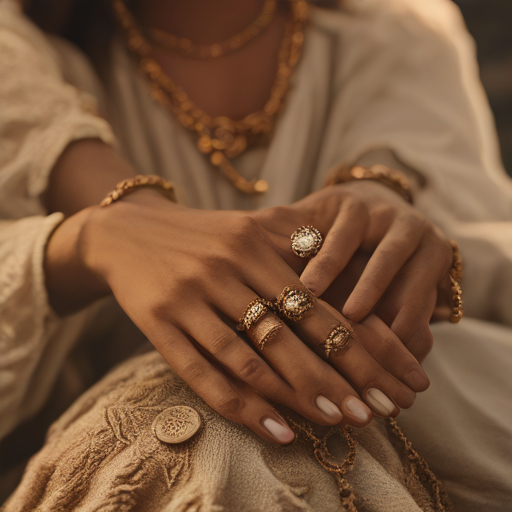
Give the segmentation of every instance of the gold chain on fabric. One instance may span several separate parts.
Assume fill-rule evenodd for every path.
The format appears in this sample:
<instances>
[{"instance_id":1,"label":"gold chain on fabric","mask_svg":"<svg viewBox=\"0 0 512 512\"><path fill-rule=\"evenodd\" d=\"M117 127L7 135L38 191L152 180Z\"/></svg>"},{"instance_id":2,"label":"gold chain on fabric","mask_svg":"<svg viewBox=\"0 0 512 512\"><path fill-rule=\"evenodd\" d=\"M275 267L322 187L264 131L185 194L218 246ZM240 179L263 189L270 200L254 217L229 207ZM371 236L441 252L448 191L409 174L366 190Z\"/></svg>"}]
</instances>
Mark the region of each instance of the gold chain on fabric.
<instances>
[{"instance_id":1,"label":"gold chain on fabric","mask_svg":"<svg viewBox=\"0 0 512 512\"><path fill-rule=\"evenodd\" d=\"M195 44L188 38L180 37L160 29L152 27L147 30L149 36L151 40L166 49L180 54L185 57L203 60L218 58L238 50L254 38L258 36L265 28L269 26L274 17L276 9L277 0L266 0L261 13L255 21L254 21L241 32L229 38L222 42L207 45L203 44Z\"/></svg>"},{"instance_id":2,"label":"gold chain on fabric","mask_svg":"<svg viewBox=\"0 0 512 512\"><path fill-rule=\"evenodd\" d=\"M451 512L453 509L447 497L442 484L430 469L424 458L412 447L412 443L408 440L394 418L387 418L392 431L398 438L403 443L408 460L410 464L409 471L410 476L416 475L423 478L429 486L428 491L433 502L435 512Z\"/></svg>"},{"instance_id":3,"label":"gold chain on fabric","mask_svg":"<svg viewBox=\"0 0 512 512\"><path fill-rule=\"evenodd\" d=\"M269 99L262 110L248 115L241 120L233 120L225 116L211 117L191 101L186 92L171 79L151 56L152 48L132 13L128 10L122 0L113 0L114 11L125 35L128 47L139 59L140 68L151 82L153 97L169 108L184 127L196 133L198 137L197 147L202 153L210 156L210 162L221 170L238 191L249 194L265 193L268 189L268 183L262 179L249 181L239 174L229 161L244 152L247 148L249 134L257 135L268 133L272 128L275 117L282 107L284 98L288 90L292 72L300 58L304 37L304 27L308 17L308 6L305 0L292 0L291 5L291 17L287 24L278 57L278 70Z\"/></svg>"},{"instance_id":4,"label":"gold chain on fabric","mask_svg":"<svg viewBox=\"0 0 512 512\"><path fill-rule=\"evenodd\" d=\"M320 465L329 472L335 475L337 482L342 506L346 512L358 512L355 503L356 498L350 484L345 478L347 473L352 470L356 461L356 448L351 427L347 425L343 427L335 426L321 439L313 433L313 428L307 423L300 424L288 417L287 420L290 426L299 434L303 434L308 440L312 441L315 456ZM434 508L435 512L452 512L453 510L442 485L430 469L424 458L413 449L411 443L393 418L389 418L388 422L392 433L403 443L409 467L405 468L410 478L417 477L424 480ZM350 451L341 463L333 463L333 456L329 451L327 444L330 437L337 432L345 437Z\"/></svg>"},{"instance_id":5,"label":"gold chain on fabric","mask_svg":"<svg viewBox=\"0 0 512 512\"><path fill-rule=\"evenodd\" d=\"M357 512L354 502L355 498L352 487L345 478L346 473L352 470L356 459L356 449L354 440L351 434L352 431L350 426L339 427L334 427L321 439L314 435L311 425L305 423L299 424L287 417L288 423L298 432L304 434L306 438L313 442L314 453L317 460L321 466L329 472L335 475L338 487L341 502L344 508L348 512ZM347 456L342 463L337 464L328 459L333 459L332 455L329 451L327 445L328 439L337 431L346 438L349 449Z\"/></svg>"}]
</instances>

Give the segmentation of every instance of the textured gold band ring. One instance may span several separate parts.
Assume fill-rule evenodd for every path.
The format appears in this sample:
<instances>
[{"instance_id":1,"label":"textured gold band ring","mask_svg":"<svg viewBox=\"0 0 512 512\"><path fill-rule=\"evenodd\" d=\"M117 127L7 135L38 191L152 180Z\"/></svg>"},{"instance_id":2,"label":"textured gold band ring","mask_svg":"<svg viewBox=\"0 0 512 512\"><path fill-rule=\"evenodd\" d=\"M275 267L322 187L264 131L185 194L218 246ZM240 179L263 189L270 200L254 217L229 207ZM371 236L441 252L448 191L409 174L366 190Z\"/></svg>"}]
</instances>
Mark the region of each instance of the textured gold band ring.
<instances>
[{"instance_id":1,"label":"textured gold band ring","mask_svg":"<svg viewBox=\"0 0 512 512\"><path fill-rule=\"evenodd\" d=\"M240 319L238 324L237 329L241 331L246 331L250 329L252 325L259 321L266 313L274 311L274 304L270 301L262 298L258 298L250 302Z\"/></svg>"},{"instance_id":2,"label":"textured gold band ring","mask_svg":"<svg viewBox=\"0 0 512 512\"><path fill-rule=\"evenodd\" d=\"M302 226L291 235L291 239L292 251L298 256L302 258L307 258L316 255L322 246L323 240L320 231L312 226Z\"/></svg>"},{"instance_id":3,"label":"textured gold band ring","mask_svg":"<svg viewBox=\"0 0 512 512\"><path fill-rule=\"evenodd\" d=\"M280 316L288 320L296 322L302 320L305 316L314 306L315 298L311 292L295 287L290 287L286 286L275 302L275 308Z\"/></svg>"},{"instance_id":4,"label":"textured gold band ring","mask_svg":"<svg viewBox=\"0 0 512 512\"><path fill-rule=\"evenodd\" d=\"M338 325L332 330L322 346L325 351L326 357L329 358L332 353L335 353L342 349L346 346L353 334L351 330L346 327L342 325Z\"/></svg>"}]
</instances>

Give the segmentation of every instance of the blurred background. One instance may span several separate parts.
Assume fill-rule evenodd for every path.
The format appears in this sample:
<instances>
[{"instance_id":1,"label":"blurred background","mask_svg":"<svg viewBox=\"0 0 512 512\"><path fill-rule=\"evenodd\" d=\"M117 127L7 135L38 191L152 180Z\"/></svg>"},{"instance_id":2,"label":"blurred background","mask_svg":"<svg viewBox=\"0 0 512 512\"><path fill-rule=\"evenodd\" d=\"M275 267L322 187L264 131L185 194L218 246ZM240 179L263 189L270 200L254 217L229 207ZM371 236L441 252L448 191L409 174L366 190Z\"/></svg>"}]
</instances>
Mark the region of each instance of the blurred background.
<instances>
[{"instance_id":1,"label":"blurred background","mask_svg":"<svg viewBox=\"0 0 512 512\"><path fill-rule=\"evenodd\" d=\"M503 161L508 172L512 177L512 0L454 0L462 10L469 30L475 39L478 47L478 59L480 64L482 81L489 97L490 103L495 116L502 150Z\"/></svg>"}]
</instances>

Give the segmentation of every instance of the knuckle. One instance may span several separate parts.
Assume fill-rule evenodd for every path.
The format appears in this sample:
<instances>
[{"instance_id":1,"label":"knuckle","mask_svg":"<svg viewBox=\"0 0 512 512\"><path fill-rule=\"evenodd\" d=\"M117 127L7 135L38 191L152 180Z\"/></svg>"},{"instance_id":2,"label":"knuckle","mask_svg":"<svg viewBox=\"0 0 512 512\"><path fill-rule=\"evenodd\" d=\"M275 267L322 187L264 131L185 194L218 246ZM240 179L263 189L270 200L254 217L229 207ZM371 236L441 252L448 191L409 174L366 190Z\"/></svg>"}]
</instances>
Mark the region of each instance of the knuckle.
<instances>
[{"instance_id":1,"label":"knuckle","mask_svg":"<svg viewBox=\"0 0 512 512\"><path fill-rule=\"evenodd\" d=\"M233 237L237 240L246 240L261 232L261 226L257 220L247 215L243 215L233 220L231 226L231 233Z\"/></svg>"},{"instance_id":2,"label":"knuckle","mask_svg":"<svg viewBox=\"0 0 512 512\"><path fill-rule=\"evenodd\" d=\"M381 224L387 225L391 224L396 217L397 213L396 209L394 206L387 204L382 204L374 208L373 213Z\"/></svg>"},{"instance_id":3,"label":"knuckle","mask_svg":"<svg viewBox=\"0 0 512 512\"><path fill-rule=\"evenodd\" d=\"M256 357L252 357L244 361L239 371L239 375L241 379L247 382L253 380L257 381L261 379L265 370L265 366L262 360Z\"/></svg>"},{"instance_id":4,"label":"knuckle","mask_svg":"<svg viewBox=\"0 0 512 512\"><path fill-rule=\"evenodd\" d=\"M204 364L196 361L191 361L186 364L183 368L182 373L184 378L187 382L196 381L202 381L206 378L207 370Z\"/></svg>"},{"instance_id":5,"label":"knuckle","mask_svg":"<svg viewBox=\"0 0 512 512\"><path fill-rule=\"evenodd\" d=\"M215 356L229 349L234 343L238 343L240 340L235 332L227 332L223 333L217 334L210 338L208 348L209 352L214 356Z\"/></svg>"},{"instance_id":6,"label":"knuckle","mask_svg":"<svg viewBox=\"0 0 512 512\"><path fill-rule=\"evenodd\" d=\"M241 412L244 407L245 403L241 397L237 394L234 393L224 396L218 400L215 408L221 415L229 419L239 418Z\"/></svg>"}]
</instances>

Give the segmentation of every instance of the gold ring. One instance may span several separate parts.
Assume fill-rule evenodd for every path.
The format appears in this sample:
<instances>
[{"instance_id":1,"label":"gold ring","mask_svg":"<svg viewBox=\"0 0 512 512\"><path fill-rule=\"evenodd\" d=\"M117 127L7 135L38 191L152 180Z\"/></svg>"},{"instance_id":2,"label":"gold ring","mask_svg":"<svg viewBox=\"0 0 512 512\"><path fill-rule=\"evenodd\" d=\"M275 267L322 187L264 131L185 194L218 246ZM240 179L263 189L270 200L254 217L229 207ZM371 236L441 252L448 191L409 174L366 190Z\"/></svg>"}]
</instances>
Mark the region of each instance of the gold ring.
<instances>
[{"instance_id":1,"label":"gold ring","mask_svg":"<svg viewBox=\"0 0 512 512\"><path fill-rule=\"evenodd\" d=\"M238 324L237 329L241 331L246 331L250 329L252 325L259 321L267 312L274 310L274 306L272 302L261 298L257 298L250 303L247 307L240 319Z\"/></svg>"},{"instance_id":2,"label":"gold ring","mask_svg":"<svg viewBox=\"0 0 512 512\"><path fill-rule=\"evenodd\" d=\"M286 286L275 302L275 306L279 314L286 319L295 322L302 320L308 311L312 309L314 305L315 298L311 292L299 288Z\"/></svg>"},{"instance_id":3,"label":"gold ring","mask_svg":"<svg viewBox=\"0 0 512 512\"><path fill-rule=\"evenodd\" d=\"M292 251L298 256L302 258L307 258L316 255L322 246L323 240L322 236L319 230L310 225L311 226L303 226L296 230L291 236Z\"/></svg>"},{"instance_id":4,"label":"gold ring","mask_svg":"<svg viewBox=\"0 0 512 512\"><path fill-rule=\"evenodd\" d=\"M346 327L342 325L338 325L332 330L322 346L324 348L327 359L330 357L331 353L335 353L345 347L349 341L353 334L351 330Z\"/></svg>"}]
</instances>

